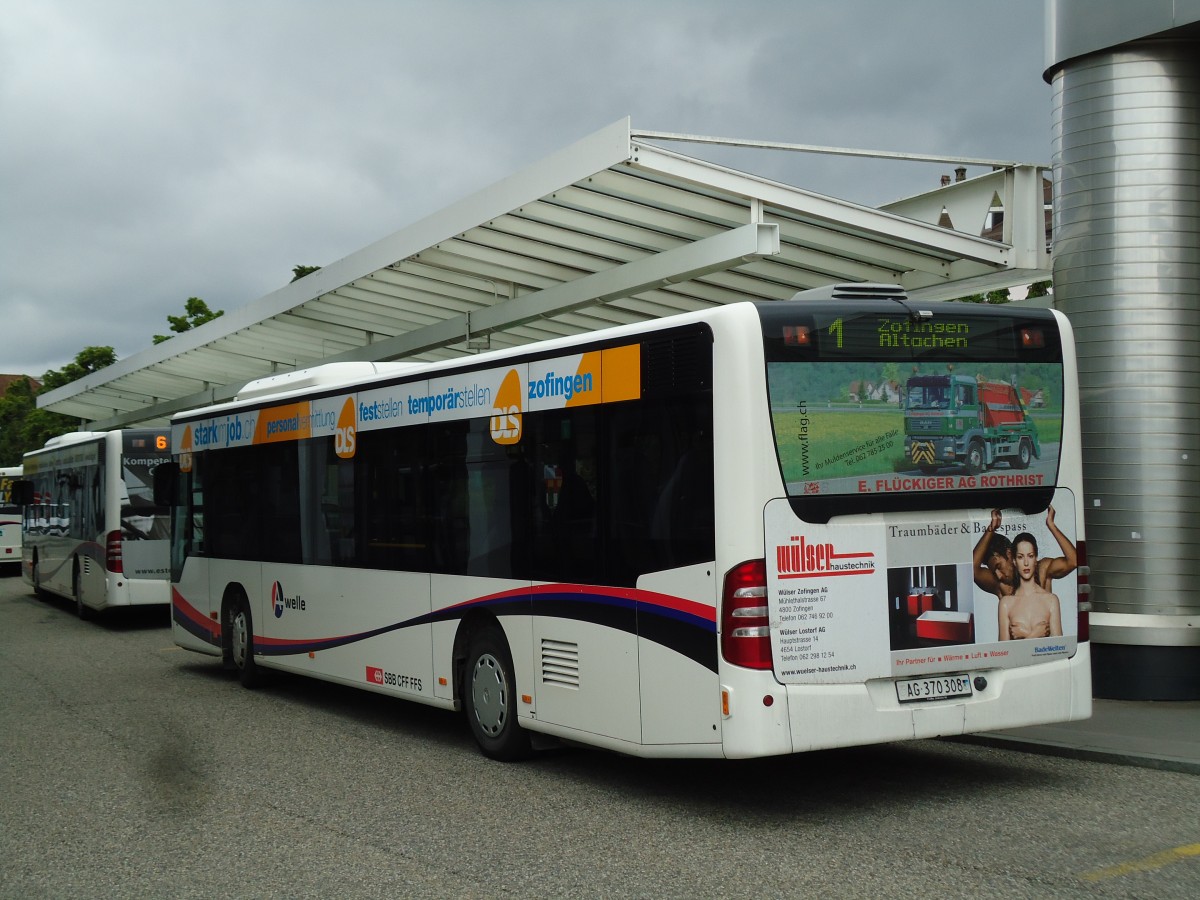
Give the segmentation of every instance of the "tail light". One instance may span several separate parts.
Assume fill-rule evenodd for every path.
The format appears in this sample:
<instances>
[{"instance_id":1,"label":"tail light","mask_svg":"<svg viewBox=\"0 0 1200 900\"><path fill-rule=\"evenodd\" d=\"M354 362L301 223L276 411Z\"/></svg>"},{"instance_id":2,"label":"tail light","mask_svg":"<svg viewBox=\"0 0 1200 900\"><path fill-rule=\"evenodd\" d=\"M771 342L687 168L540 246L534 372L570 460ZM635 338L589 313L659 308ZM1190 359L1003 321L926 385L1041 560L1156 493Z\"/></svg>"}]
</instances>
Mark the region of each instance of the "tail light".
<instances>
[{"instance_id":1,"label":"tail light","mask_svg":"<svg viewBox=\"0 0 1200 900\"><path fill-rule=\"evenodd\" d=\"M109 531L106 536L106 568L110 573L123 574L123 560L121 536L121 531Z\"/></svg>"},{"instance_id":2,"label":"tail light","mask_svg":"<svg viewBox=\"0 0 1200 900\"><path fill-rule=\"evenodd\" d=\"M732 664L754 669L771 669L772 665L765 559L746 561L732 569L725 575L722 610L722 653L725 660Z\"/></svg>"},{"instance_id":3,"label":"tail light","mask_svg":"<svg viewBox=\"0 0 1200 900\"><path fill-rule=\"evenodd\" d=\"M1090 640L1090 631L1089 614L1091 607L1091 587L1089 582L1090 570L1087 561L1085 541L1080 540L1076 546L1077 566L1076 570L1078 590L1077 640L1081 642Z\"/></svg>"}]
</instances>

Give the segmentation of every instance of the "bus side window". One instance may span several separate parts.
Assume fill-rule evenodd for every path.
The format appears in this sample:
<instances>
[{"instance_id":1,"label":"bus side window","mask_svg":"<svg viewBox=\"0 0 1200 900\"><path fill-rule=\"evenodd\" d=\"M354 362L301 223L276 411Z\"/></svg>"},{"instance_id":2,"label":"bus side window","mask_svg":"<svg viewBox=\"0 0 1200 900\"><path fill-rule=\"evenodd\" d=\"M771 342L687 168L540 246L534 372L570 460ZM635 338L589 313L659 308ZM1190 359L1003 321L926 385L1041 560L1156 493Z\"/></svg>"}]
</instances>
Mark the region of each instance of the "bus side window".
<instances>
[{"instance_id":1,"label":"bus side window","mask_svg":"<svg viewBox=\"0 0 1200 900\"><path fill-rule=\"evenodd\" d=\"M352 471L343 464L338 469L337 491L339 512L339 564L407 571L428 571L430 564L428 498L431 490L424 467L429 425L360 432Z\"/></svg>"},{"instance_id":2,"label":"bus side window","mask_svg":"<svg viewBox=\"0 0 1200 900\"><path fill-rule=\"evenodd\" d=\"M611 482L607 526L609 549L608 567L615 583L634 584L641 574L710 560L715 555L711 410L710 395L704 393L614 407L609 438Z\"/></svg>"},{"instance_id":3,"label":"bus side window","mask_svg":"<svg viewBox=\"0 0 1200 900\"><path fill-rule=\"evenodd\" d=\"M263 530L262 545L264 562L301 563L298 450L297 441L269 444L260 449L269 459L264 471L266 476L261 502L265 505L262 511Z\"/></svg>"},{"instance_id":4,"label":"bus side window","mask_svg":"<svg viewBox=\"0 0 1200 900\"><path fill-rule=\"evenodd\" d=\"M662 488L654 513L651 530L652 537L663 550L663 562L672 567L700 562L715 555L714 517L714 479L711 429L701 422L687 419L677 423L678 430L675 436L678 448L677 462Z\"/></svg>"},{"instance_id":5,"label":"bus side window","mask_svg":"<svg viewBox=\"0 0 1200 900\"><path fill-rule=\"evenodd\" d=\"M255 457L263 448L246 447L229 449L206 454L204 477L206 485L219 485L219 490L208 492L206 513L209 529L209 551L213 557L229 559L263 559L262 482L254 476L258 463Z\"/></svg>"},{"instance_id":6,"label":"bus side window","mask_svg":"<svg viewBox=\"0 0 1200 900\"><path fill-rule=\"evenodd\" d=\"M599 539L597 521L599 471L596 456L597 413L594 407L581 408L526 416L525 424L533 458L534 509L533 578L571 582L595 583L604 573L604 541Z\"/></svg>"},{"instance_id":7,"label":"bus side window","mask_svg":"<svg viewBox=\"0 0 1200 900\"><path fill-rule=\"evenodd\" d=\"M640 574L657 568L651 543L650 526L657 501L657 494L665 478L667 448L663 444L663 436L654 424L654 417L662 411L647 404L629 404L613 408L610 420L608 452L610 474L606 531L609 538L609 567L612 579L619 584L633 585Z\"/></svg>"},{"instance_id":8,"label":"bus side window","mask_svg":"<svg viewBox=\"0 0 1200 900\"><path fill-rule=\"evenodd\" d=\"M300 441L298 449L301 479L299 485L302 559L305 564L331 565L335 559L336 536L340 517L336 500L337 458L332 451L332 441L327 438Z\"/></svg>"}]
</instances>

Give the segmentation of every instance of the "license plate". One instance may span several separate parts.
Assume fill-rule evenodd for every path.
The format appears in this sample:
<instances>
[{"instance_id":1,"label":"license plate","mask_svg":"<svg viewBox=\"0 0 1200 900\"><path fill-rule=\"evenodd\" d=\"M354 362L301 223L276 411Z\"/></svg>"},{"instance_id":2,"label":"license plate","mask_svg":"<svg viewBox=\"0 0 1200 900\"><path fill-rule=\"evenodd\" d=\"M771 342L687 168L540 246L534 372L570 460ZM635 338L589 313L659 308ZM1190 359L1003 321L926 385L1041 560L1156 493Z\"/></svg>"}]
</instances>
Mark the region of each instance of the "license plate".
<instances>
[{"instance_id":1,"label":"license plate","mask_svg":"<svg viewBox=\"0 0 1200 900\"><path fill-rule=\"evenodd\" d=\"M908 702L931 701L972 696L973 692L970 676L962 674L910 679L896 682L896 689L899 702L904 703Z\"/></svg>"}]
</instances>

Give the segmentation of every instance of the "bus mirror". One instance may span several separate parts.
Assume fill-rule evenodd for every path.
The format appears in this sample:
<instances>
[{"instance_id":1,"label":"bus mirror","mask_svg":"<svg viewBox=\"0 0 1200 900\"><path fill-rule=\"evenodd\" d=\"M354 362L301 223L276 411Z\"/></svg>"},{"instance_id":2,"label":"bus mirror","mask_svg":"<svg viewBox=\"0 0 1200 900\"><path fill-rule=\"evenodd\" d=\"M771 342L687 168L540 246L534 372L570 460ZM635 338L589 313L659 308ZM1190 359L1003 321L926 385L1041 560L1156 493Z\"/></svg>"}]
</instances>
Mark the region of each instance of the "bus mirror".
<instances>
[{"instance_id":1,"label":"bus mirror","mask_svg":"<svg viewBox=\"0 0 1200 900\"><path fill-rule=\"evenodd\" d=\"M25 506L32 505L34 501L34 485L32 481L28 480L15 480L11 486L11 501L14 505L21 506Z\"/></svg>"},{"instance_id":2,"label":"bus mirror","mask_svg":"<svg viewBox=\"0 0 1200 900\"><path fill-rule=\"evenodd\" d=\"M162 462L155 467L153 475L153 485L154 503L158 506L167 507L175 505L178 494L179 468L177 462Z\"/></svg>"}]
</instances>

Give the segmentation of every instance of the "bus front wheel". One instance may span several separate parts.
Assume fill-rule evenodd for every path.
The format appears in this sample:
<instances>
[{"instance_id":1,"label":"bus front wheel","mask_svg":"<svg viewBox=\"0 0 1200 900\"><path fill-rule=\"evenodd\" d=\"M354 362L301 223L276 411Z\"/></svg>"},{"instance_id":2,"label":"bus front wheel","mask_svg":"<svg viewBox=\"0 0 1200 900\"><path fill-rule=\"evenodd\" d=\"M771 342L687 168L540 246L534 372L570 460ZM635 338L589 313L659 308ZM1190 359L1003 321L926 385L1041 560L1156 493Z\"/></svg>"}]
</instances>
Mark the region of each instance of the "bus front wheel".
<instances>
[{"instance_id":1,"label":"bus front wheel","mask_svg":"<svg viewBox=\"0 0 1200 900\"><path fill-rule=\"evenodd\" d=\"M515 680L510 652L503 634L496 627L488 627L472 637L469 647L463 696L465 712L474 738L485 755L495 760L510 761L526 758L532 750L529 735L518 725Z\"/></svg>"},{"instance_id":2,"label":"bus front wheel","mask_svg":"<svg viewBox=\"0 0 1200 900\"><path fill-rule=\"evenodd\" d=\"M254 660L253 635L252 618L247 600L242 596L232 601L229 614L230 652L231 661L238 674L241 684L248 688L257 687L261 680L261 674Z\"/></svg>"}]
</instances>

